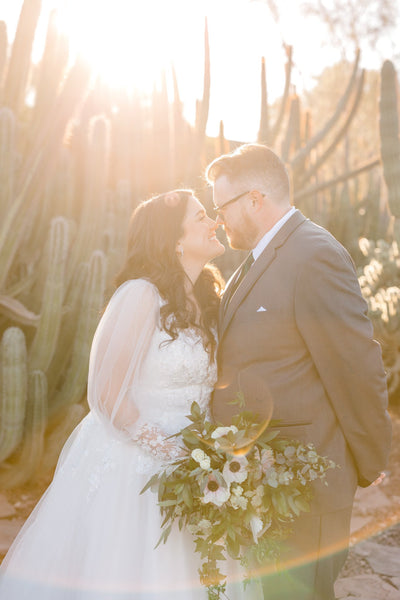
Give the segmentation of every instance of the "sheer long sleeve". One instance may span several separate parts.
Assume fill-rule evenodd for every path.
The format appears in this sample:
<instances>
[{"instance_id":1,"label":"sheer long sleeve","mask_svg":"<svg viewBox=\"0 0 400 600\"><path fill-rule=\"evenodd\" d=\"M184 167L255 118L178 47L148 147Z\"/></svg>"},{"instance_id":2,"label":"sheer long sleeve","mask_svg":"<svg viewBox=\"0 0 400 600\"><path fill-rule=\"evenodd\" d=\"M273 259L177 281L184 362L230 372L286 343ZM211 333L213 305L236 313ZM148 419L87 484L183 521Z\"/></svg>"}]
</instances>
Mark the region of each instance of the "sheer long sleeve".
<instances>
[{"instance_id":1,"label":"sheer long sleeve","mask_svg":"<svg viewBox=\"0 0 400 600\"><path fill-rule=\"evenodd\" d=\"M113 434L136 443L158 458L174 458L179 451L176 443L165 439L165 434L153 424L144 422L135 403L135 386L140 380L140 371L159 321L160 298L156 286L145 280L139 279L126 282L115 292L108 305L99 324L94 337L90 356L88 386L88 400L90 408L98 414L107 428L111 428Z\"/></svg>"}]
</instances>

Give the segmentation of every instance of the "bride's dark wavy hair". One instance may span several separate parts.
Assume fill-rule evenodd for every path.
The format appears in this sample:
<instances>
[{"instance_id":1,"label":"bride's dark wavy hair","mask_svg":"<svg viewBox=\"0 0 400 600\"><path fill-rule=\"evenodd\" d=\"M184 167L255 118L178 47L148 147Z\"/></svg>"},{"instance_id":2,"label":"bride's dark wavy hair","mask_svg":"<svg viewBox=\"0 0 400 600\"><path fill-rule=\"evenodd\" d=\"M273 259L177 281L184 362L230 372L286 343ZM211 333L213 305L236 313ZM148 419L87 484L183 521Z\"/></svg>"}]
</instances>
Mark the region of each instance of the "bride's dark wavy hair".
<instances>
[{"instance_id":1,"label":"bride's dark wavy hair","mask_svg":"<svg viewBox=\"0 0 400 600\"><path fill-rule=\"evenodd\" d=\"M185 290L186 275L176 253L177 242L183 235L183 221L186 213L188 201L193 194L191 190L179 189L152 198L138 205L131 218L128 242L128 250L126 263L116 279L116 284L120 285L128 279L145 278L157 287L161 296L167 303L161 307L161 325L174 341L178 336L179 331L193 326L201 331L205 347L214 358L216 346L216 341L212 331L216 326L221 293L223 286L223 280L219 271L215 266L207 265L203 268L194 286L194 294L201 311L201 324L196 323L196 312L194 304L188 299Z\"/></svg>"}]
</instances>

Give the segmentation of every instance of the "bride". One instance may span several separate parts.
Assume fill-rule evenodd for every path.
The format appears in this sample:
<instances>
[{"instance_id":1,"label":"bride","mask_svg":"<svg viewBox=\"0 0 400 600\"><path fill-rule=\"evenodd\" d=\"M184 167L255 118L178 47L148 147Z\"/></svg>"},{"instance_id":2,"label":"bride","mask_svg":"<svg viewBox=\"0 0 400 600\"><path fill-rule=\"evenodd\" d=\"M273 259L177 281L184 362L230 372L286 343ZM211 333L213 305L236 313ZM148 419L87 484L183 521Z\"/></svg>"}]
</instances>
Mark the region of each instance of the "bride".
<instances>
[{"instance_id":1,"label":"bride","mask_svg":"<svg viewBox=\"0 0 400 600\"><path fill-rule=\"evenodd\" d=\"M205 264L225 250L215 236L217 224L206 215L205 209L189 190L177 190L154 198L140 205L133 214L127 263L118 281L120 285L107 307L95 334L90 357L88 388L89 413L72 433L61 453L53 481L18 535L0 568L0 600L206 600L208 591L200 586L197 569L200 565L190 533L174 529L166 543L155 548L161 533L161 520L156 494L149 490L140 496L141 490L152 474L181 454L180 442L165 439L188 424L186 417L194 400L205 409L216 378L215 335L221 283L216 270ZM227 594L231 600L249 598L250 588L244 590L237 567L231 562Z\"/></svg>"}]
</instances>

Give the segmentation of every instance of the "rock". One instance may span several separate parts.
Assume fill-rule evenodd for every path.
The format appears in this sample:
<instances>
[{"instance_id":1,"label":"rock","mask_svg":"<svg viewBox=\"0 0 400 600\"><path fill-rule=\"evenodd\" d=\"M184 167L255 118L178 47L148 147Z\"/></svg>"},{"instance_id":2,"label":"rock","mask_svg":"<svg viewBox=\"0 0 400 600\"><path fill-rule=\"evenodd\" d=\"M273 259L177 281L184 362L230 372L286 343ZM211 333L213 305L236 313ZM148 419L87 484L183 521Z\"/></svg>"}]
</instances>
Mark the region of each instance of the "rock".
<instances>
[{"instance_id":1,"label":"rock","mask_svg":"<svg viewBox=\"0 0 400 600\"><path fill-rule=\"evenodd\" d=\"M11 544L21 528L24 523L24 519L0 519L0 554L6 554Z\"/></svg>"},{"instance_id":2,"label":"rock","mask_svg":"<svg viewBox=\"0 0 400 600\"><path fill-rule=\"evenodd\" d=\"M364 541L357 544L352 547L353 550L356 554L365 558L369 555L372 550L368 545L372 542Z\"/></svg>"},{"instance_id":3,"label":"rock","mask_svg":"<svg viewBox=\"0 0 400 600\"><path fill-rule=\"evenodd\" d=\"M368 562L374 571L379 574L391 577L398 577L400 573L400 548L396 547L379 544L372 542L367 542L366 546L369 551L367 556L365 557Z\"/></svg>"},{"instance_id":4,"label":"rock","mask_svg":"<svg viewBox=\"0 0 400 600\"><path fill-rule=\"evenodd\" d=\"M343 599L350 600L350 598L360 598L363 600L399 600L400 596L398 591L391 585L382 580L378 575L374 575L366 574L337 580L335 584L335 594L338 599Z\"/></svg>"},{"instance_id":5,"label":"rock","mask_svg":"<svg viewBox=\"0 0 400 600\"><path fill-rule=\"evenodd\" d=\"M16 513L14 506L9 503L7 499L4 495L0 494L0 518L9 517L14 516Z\"/></svg>"}]
</instances>

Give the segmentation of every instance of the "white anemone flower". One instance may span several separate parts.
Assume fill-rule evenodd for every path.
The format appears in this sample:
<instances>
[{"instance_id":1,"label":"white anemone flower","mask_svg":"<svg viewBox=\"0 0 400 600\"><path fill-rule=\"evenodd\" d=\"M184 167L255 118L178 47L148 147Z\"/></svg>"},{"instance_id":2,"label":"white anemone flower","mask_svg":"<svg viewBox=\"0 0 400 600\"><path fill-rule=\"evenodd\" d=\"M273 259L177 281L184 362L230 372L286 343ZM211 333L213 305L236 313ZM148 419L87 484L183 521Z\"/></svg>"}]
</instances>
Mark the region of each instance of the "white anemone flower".
<instances>
[{"instance_id":1,"label":"white anemone flower","mask_svg":"<svg viewBox=\"0 0 400 600\"><path fill-rule=\"evenodd\" d=\"M229 484L233 482L240 483L244 482L247 478L248 474L247 466L248 468L248 459L244 456L237 456L239 457L234 457L230 460L226 462L223 468L223 475L225 480Z\"/></svg>"},{"instance_id":2,"label":"white anemone flower","mask_svg":"<svg viewBox=\"0 0 400 600\"><path fill-rule=\"evenodd\" d=\"M230 432L237 433L238 431L237 427L233 425L231 426L222 427L218 427L212 432L211 436L213 439L217 439L226 435Z\"/></svg>"},{"instance_id":3,"label":"white anemone flower","mask_svg":"<svg viewBox=\"0 0 400 600\"><path fill-rule=\"evenodd\" d=\"M208 482L205 488L202 501L205 503L212 503L218 506L222 506L230 497L230 487L228 483L226 487L224 487L220 484L211 473L208 478Z\"/></svg>"}]
</instances>

